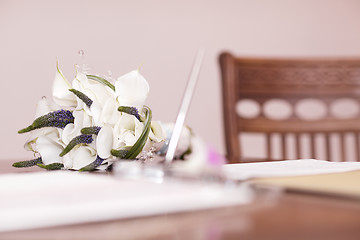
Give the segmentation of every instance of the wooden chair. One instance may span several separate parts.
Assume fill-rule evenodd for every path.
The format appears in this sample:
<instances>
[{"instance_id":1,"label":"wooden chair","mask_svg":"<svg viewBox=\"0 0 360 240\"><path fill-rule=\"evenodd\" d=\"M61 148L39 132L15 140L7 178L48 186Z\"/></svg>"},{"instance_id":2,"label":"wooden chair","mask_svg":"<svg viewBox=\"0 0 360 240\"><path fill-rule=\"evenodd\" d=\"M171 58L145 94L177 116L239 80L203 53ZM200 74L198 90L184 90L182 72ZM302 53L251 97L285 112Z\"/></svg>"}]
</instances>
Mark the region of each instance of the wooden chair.
<instances>
[{"instance_id":1,"label":"wooden chair","mask_svg":"<svg viewBox=\"0 0 360 240\"><path fill-rule=\"evenodd\" d=\"M318 158L318 149L316 138L319 134L323 136L324 141L323 148L326 160L335 160L332 153L335 146L340 148L338 161L347 161L349 141L352 141L354 160L360 161L359 137L360 127L360 112L358 108L351 116L334 116L334 107L340 99L353 102L357 104L360 102L360 59L256 59L235 57L228 53L222 53L219 58L222 76L223 110L227 157L230 163L244 162L244 158L239 135L246 133L263 133L266 140L264 150L265 156L264 160L273 160L274 145L272 141L274 134L279 136L281 159L289 159L289 144L286 140L290 133L294 138L294 155L296 159L304 158L302 153L304 148L308 149L311 158ZM299 103L305 100L314 99L323 103L326 109L321 119L304 119L299 116ZM286 119L273 119L268 117L263 107L272 99L276 99L287 102L292 109ZM259 112L256 116L248 117L239 116L236 110L239 103L245 100L258 104ZM308 146L303 146L301 139L303 133L309 137ZM331 143L333 133L339 137L337 146Z\"/></svg>"}]
</instances>

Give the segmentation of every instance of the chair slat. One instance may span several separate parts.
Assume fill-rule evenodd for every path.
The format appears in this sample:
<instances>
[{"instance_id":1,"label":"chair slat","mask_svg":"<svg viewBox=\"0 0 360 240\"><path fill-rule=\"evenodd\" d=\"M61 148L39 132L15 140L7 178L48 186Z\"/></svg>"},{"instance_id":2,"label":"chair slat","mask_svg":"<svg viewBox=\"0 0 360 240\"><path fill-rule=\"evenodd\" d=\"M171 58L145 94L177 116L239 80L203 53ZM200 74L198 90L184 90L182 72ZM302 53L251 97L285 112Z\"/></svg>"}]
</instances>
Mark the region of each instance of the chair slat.
<instances>
[{"instance_id":1,"label":"chair slat","mask_svg":"<svg viewBox=\"0 0 360 240\"><path fill-rule=\"evenodd\" d=\"M355 141L355 147L356 161L360 161L360 147L359 134L358 132L354 132L353 137L354 135Z\"/></svg>"},{"instance_id":2,"label":"chair slat","mask_svg":"<svg viewBox=\"0 0 360 240\"><path fill-rule=\"evenodd\" d=\"M267 133L269 134L266 134L266 158L270 160L271 158L272 160L272 146L271 135L272 137L271 133Z\"/></svg>"},{"instance_id":3,"label":"chair slat","mask_svg":"<svg viewBox=\"0 0 360 240\"><path fill-rule=\"evenodd\" d=\"M310 134L310 147L311 157L312 159L316 159L316 147L315 138L315 134Z\"/></svg>"},{"instance_id":4,"label":"chair slat","mask_svg":"<svg viewBox=\"0 0 360 240\"><path fill-rule=\"evenodd\" d=\"M281 145L282 159L287 159L287 145L286 138L286 134L281 134Z\"/></svg>"},{"instance_id":5,"label":"chair slat","mask_svg":"<svg viewBox=\"0 0 360 240\"><path fill-rule=\"evenodd\" d=\"M301 147L300 136L299 134L295 134L295 146L296 154L296 158L299 159L301 158Z\"/></svg>"},{"instance_id":6,"label":"chair slat","mask_svg":"<svg viewBox=\"0 0 360 240\"><path fill-rule=\"evenodd\" d=\"M330 140L330 136L327 132L325 135L324 133L325 141L325 155L326 160L331 161L332 157L331 152Z\"/></svg>"},{"instance_id":7,"label":"chair slat","mask_svg":"<svg viewBox=\"0 0 360 240\"><path fill-rule=\"evenodd\" d=\"M346 161L347 157L346 156L346 148L345 139L345 135L344 133L340 133L339 135L340 139L340 152L341 156L340 154L341 158L340 161Z\"/></svg>"}]
</instances>

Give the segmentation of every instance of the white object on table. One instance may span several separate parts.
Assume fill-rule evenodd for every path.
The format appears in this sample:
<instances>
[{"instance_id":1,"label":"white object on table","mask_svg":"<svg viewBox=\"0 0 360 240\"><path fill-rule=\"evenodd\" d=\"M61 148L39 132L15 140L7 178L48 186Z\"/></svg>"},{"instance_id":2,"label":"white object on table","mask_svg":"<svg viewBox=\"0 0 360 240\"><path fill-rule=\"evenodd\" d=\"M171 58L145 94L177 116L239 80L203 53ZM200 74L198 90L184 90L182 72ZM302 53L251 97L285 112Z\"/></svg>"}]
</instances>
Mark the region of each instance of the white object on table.
<instances>
[{"instance_id":1,"label":"white object on table","mask_svg":"<svg viewBox=\"0 0 360 240\"><path fill-rule=\"evenodd\" d=\"M331 162L322 160L308 159L300 159L298 160L272 161L265 162L247 163L229 164L225 164L222 168L223 174L228 178L234 180L246 180L254 178L276 177L295 176L308 175L321 174L336 173L356 170L360 170L360 162Z\"/></svg>"},{"instance_id":2,"label":"white object on table","mask_svg":"<svg viewBox=\"0 0 360 240\"><path fill-rule=\"evenodd\" d=\"M197 182L183 182L165 178L162 184L143 180L127 180L108 175L83 173L66 171L56 171L52 172L44 172L0 175L0 231L10 231L53 226L128 218L197 210L229 206L250 203L253 197L252 192L247 188L227 188L222 185Z\"/></svg>"}]
</instances>

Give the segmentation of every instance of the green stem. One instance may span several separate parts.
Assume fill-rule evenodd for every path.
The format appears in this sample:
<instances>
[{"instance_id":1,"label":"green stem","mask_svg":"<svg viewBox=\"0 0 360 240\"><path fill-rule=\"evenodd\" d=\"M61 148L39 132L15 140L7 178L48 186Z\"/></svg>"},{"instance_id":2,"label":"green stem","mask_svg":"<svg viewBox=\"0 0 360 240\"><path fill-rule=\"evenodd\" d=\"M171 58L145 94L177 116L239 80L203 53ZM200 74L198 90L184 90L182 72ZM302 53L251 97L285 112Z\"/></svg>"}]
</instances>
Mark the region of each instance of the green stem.
<instances>
[{"instance_id":1,"label":"green stem","mask_svg":"<svg viewBox=\"0 0 360 240\"><path fill-rule=\"evenodd\" d=\"M101 77L94 75L87 75L88 78L101 83L109 87L114 91L115 91L115 86L105 79Z\"/></svg>"},{"instance_id":2,"label":"green stem","mask_svg":"<svg viewBox=\"0 0 360 240\"><path fill-rule=\"evenodd\" d=\"M146 106L144 106L145 115L145 119L144 124L145 124L144 129L142 133L136 142L126 155L125 158L126 159L135 159L142 150L147 142L150 130L151 123L152 117L152 112L150 108Z\"/></svg>"}]
</instances>

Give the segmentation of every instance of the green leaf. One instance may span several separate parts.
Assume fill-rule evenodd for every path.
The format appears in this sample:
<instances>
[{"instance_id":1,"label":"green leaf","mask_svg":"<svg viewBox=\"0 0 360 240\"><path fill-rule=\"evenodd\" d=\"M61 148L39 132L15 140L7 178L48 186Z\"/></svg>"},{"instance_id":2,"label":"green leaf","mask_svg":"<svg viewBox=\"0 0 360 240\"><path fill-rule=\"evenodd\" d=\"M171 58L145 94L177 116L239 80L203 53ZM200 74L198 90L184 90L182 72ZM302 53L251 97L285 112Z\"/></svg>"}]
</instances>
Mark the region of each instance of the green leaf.
<instances>
[{"instance_id":1,"label":"green leaf","mask_svg":"<svg viewBox=\"0 0 360 240\"><path fill-rule=\"evenodd\" d=\"M105 79L101 77L94 75L87 75L88 78L94 80L103 84L109 87L114 91L115 91L115 86Z\"/></svg>"},{"instance_id":2,"label":"green leaf","mask_svg":"<svg viewBox=\"0 0 360 240\"><path fill-rule=\"evenodd\" d=\"M145 119L144 123L145 125L144 129L142 133L136 142L133 146L128 152L124 158L127 159L135 159L140 152L141 152L145 145L148 139L149 134L151 125L152 116L152 112L150 108L146 106L144 106L145 115Z\"/></svg>"},{"instance_id":3,"label":"green leaf","mask_svg":"<svg viewBox=\"0 0 360 240\"><path fill-rule=\"evenodd\" d=\"M21 168L30 167L34 166L38 164L42 164L42 160L40 156L39 158L31 160L25 161L21 161L13 163L13 165L12 166L17 168Z\"/></svg>"},{"instance_id":4,"label":"green leaf","mask_svg":"<svg viewBox=\"0 0 360 240\"><path fill-rule=\"evenodd\" d=\"M91 163L84 167L78 170L81 172L86 171L92 171L96 170L97 167L101 165L104 160L105 159L103 159L98 156L97 156L96 160L95 160Z\"/></svg>"},{"instance_id":5,"label":"green leaf","mask_svg":"<svg viewBox=\"0 0 360 240\"><path fill-rule=\"evenodd\" d=\"M119 158L124 159L127 154L129 151L130 150L118 150L112 149L111 152L112 155Z\"/></svg>"},{"instance_id":6,"label":"green leaf","mask_svg":"<svg viewBox=\"0 0 360 240\"><path fill-rule=\"evenodd\" d=\"M38 167L43 168L49 170L60 170L65 166L61 163L53 163L46 165L38 163L37 165Z\"/></svg>"}]
</instances>

